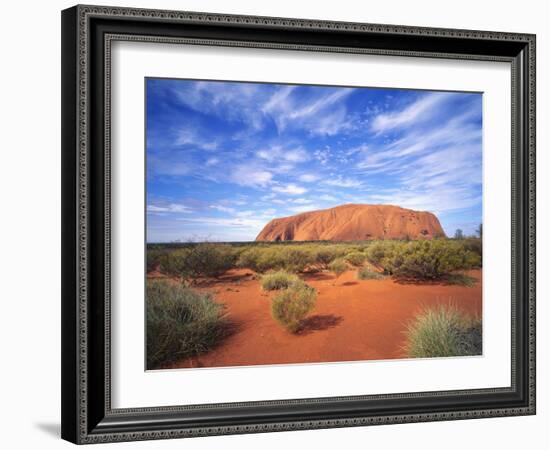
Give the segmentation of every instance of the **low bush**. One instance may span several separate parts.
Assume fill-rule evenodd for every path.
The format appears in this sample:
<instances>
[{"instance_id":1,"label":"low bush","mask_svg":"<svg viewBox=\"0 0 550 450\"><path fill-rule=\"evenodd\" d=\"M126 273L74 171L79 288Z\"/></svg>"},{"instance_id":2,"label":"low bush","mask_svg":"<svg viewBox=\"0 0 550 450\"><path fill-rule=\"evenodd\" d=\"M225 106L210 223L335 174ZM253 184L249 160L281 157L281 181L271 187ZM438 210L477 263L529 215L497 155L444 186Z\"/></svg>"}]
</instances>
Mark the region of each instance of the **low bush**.
<instances>
[{"instance_id":1,"label":"low bush","mask_svg":"<svg viewBox=\"0 0 550 450\"><path fill-rule=\"evenodd\" d=\"M160 264L164 255L166 254L166 251L160 249L152 248L147 248L146 255L146 267L147 273L152 272L160 268Z\"/></svg>"},{"instance_id":2,"label":"low bush","mask_svg":"<svg viewBox=\"0 0 550 450\"><path fill-rule=\"evenodd\" d=\"M207 351L212 348L229 334L229 323L226 318L222 306L214 301L211 295L173 284L167 281L149 280L146 287L147 315L147 368L152 369L174 360L190 357Z\"/></svg>"},{"instance_id":3,"label":"low bush","mask_svg":"<svg viewBox=\"0 0 550 450\"><path fill-rule=\"evenodd\" d=\"M480 355L482 351L482 340L481 321L467 316L451 306L441 306L436 308L427 309L417 316L407 329L408 340L406 351L410 357L438 357L461 356Z\"/></svg>"},{"instance_id":4,"label":"low bush","mask_svg":"<svg viewBox=\"0 0 550 450\"><path fill-rule=\"evenodd\" d=\"M361 280L376 280L386 278L381 274L371 270L367 267L364 267L359 270L357 274L357 278Z\"/></svg>"},{"instance_id":5,"label":"low bush","mask_svg":"<svg viewBox=\"0 0 550 450\"><path fill-rule=\"evenodd\" d=\"M392 257L397 247L402 244L398 242L392 241L376 241L367 247L365 252L368 261L376 265L381 265L384 260Z\"/></svg>"},{"instance_id":6,"label":"low bush","mask_svg":"<svg viewBox=\"0 0 550 450\"><path fill-rule=\"evenodd\" d=\"M475 253L467 250L460 244L455 241L441 240L406 242L396 246L390 254L382 258L380 264L387 273L400 277L410 277L420 279L439 279L457 270L465 270L480 266L480 257Z\"/></svg>"},{"instance_id":7,"label":"low bush","mask_svg":"<svg viewBox=\"0 0 550 450\"><path fill-rule=\"evenodd\" d=\"M296 273L299 272L303 272L308 266L314 262L313 255L305 249L293 248L290 247L288 248L281 249L280 253L280 257L282 261L282 265L285 270Z\"/></svg>"},{"instance_id":8,"label":"low bush","mask_svg":"<svg viewBox=\"0 0 550 450\"><path fill-rule=\"evenodd\" d=\"M328 264L338 257L338 253L335 249L329 248L319 248L314 251L314 256L315 262L323 268L327 268Z\"/></svg>"},{"instance_id":9,"label":"low bush","mask_svg":"<svg viewBox=\"0 0 550 450\"><path fill-rule=\"evenodd\" d=\"M337 278L344 273L347 269L347 265L344 259L340 258L333 261L328 265L328 269L335 274L336 278Z\"/></svg>"},{"instance_id":10,"label":"low bush","mask_svg":"<svg viewBox=\"0 0 550 450\"><path fill-rule=\"evenodd\" d=\"M355 251L350 253L345 256L345 260L349 263L354 266L361 266L364 262L366 258L366 255L361 252Z\"/></svg>"},{"instance_id":11,"label":"low bush","mask_svg":"<svg viewBox=\"0 0 550 450\"><path fill-rule=\"evenodd\" d=\"M178 249L166 253L161 256L159 266L160 271L166 275L176 277L182 277L182 274L186 273L188 249Z\"/></svg>"},{"instance_id":12,"label":"low bush","mask_svg":"<svg viewBox=\"0 0 550 450\"><path fill-rule=\"evenodd\" d=\"M293 333L299 331L301 322L315 307L317 294L315 290L303 282L299 282L292 285L292 286L276 295L272 301L271 309L273 318L289 331Z\"/></svg>"},{"instance_id":13,"label":"low bush","mask_svg":"<svg viewBox=\"0 0 550 450\"><path fill-rule=\"evenodd\" d=\"M313 253L304 248L295 248L288 246L275 246L262 246L254 247L244 250L240 255L237 264L239 267L248 268L260 273L263 273L269 270L284 270L295 273L302 272L311 264L315 261Z\"/></svg>"},{"instance_id":14,"label":"low bush","mask_svg":"<svg viewBox=\"0 0 550 450\"><path fill-rule=\"evenodd\" d=\"M465 250L470 251L475 253L480 256L479 264L481 267L482 253L482 240L479 238L474 238L470 237L463 240L459 243L462 245Z\"/></svg>"},{"instance_id":15,"label":"low bush","mask_svg":"<svg viewBox=\"0 0 550 450\"><path fill-rule=\"evenodd\" d=\"M300 280L296 275L289 273L285 271L276 271L278 272L269 273L262 276L260 283L263 290L267 291L284 289L288 288Z\"/></svg>"},{"instance_id":16,"label":"low bush","mask_svg":"<svg viewBox=\"0 0 550 450\"><path fill-rule=\"evenodd\" d=\"M204 276L206 277L217 276L234 267L237 259L236 253L230 245L223 244L201 243L181 249L174 250L162 256L160 260L160 270L167 275L181 277L186 279Z\"/></svg>"}]
</instances>

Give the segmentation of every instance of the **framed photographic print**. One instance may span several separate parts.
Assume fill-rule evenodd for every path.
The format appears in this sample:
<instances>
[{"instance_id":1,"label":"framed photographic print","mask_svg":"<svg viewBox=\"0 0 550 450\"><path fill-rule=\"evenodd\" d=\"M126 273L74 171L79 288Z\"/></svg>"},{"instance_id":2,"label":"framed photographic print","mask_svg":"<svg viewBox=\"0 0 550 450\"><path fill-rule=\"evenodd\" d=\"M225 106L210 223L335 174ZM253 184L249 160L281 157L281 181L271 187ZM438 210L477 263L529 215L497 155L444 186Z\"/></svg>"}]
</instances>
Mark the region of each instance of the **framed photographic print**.
<instances>
[{"instance_id":1,"label":"framed photographic print","mask_svg":"<svg viewBox=\"0 0 550 450\"><path fill-rule=\"evenodd\" d=\"M62 437L76 443L88 443L535 414L535 35L89 6L76 6L62 12L62 224Z\"/></svg>"}]
</instances>

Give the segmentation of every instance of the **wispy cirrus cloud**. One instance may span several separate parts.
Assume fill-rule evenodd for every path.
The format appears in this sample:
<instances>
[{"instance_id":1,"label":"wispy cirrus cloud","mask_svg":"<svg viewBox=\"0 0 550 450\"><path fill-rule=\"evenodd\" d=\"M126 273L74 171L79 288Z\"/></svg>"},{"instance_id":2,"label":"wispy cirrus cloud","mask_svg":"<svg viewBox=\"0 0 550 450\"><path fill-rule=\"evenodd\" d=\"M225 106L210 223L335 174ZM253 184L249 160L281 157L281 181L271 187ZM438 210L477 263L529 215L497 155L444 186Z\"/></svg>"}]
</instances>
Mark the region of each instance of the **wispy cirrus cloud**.
<instances>
[{"instance_id":1,"label":"wispy cirrus cloud","mask_svg":"<svg viewBox=\"0 0 550 450\"><path fill-rule=\"evenodd\" d=\"M354 92L354 88L326 88L322 95L307 97L294 95L297 89L285 87L281 92L276 92L266 103L262 110L266 114L272 118L280 133L288 128L300 128L311 134L324 135L333 135L350 125L346 122L347 110L345 103L346 98Z\"/></svg>"},{"instance_id":2,"label":"wispy cirrus cloud","mask_svg":"<svg viewBox=\"0 0 550 450\"><path fill-rule=\"evenodd\" d=\"M340 175L333 178L328 178L323 181L323 184L336 187L345 188L358 188L363 186L364 182L358 179L342 177Z\"/></svg>"},{"instance_id":3,"label":"wispy cirrus cloud","mask_svg":"<svg viewBox=\"0 0 550 450\"><path fill-rule=\"evenodd\" d=\"M377 115L372 124L372 129L376 132L383 132L400 127L412 124L431 117L438 112L438 105L453 97L451 93L435 92L424 95L416 101L405 108L398 111L394 111Z\"/></svg>"},{"instance_id":4,"label":"wispy cirrus cloud","mask_svg":"<svg viewBox=\"0 0 550 450\"><path fill-rule=\"evenodd\" d=\"M152 241L183 240L204 236L220 240L249 240L254 238L264 224L272 218L349 203L387 203L436 212L445 228L460 225L466 231L481 218L481 152L482 146L481 95L392 89L353 88L182 80L152 80L147 84L147 190L152 196L148 204L148 239Z\"/></svg>"}]
</instances>

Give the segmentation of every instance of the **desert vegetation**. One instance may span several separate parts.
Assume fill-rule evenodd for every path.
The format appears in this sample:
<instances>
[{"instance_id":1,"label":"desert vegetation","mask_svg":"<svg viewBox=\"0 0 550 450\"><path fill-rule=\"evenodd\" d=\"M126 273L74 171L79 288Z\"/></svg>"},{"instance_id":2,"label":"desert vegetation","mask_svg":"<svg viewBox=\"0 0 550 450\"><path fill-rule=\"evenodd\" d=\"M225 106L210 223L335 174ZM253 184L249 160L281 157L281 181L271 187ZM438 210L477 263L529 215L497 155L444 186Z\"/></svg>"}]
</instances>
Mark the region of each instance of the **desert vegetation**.
<instances>
[{"instance_id":1,"label":"desert vegetation","mask_svg":"<svg viewBox=\"0 0 550 450\"><path fill-rule=\"evenodd\" d=\"M379 280L385 278L384 275L381 274L372 270L371 268L367 267L363 267L357 271L357 278L360 280Z\"/></svg>"},{"instance_id":2,"label":"desert vegetation","mask_svg":"<svg viewBox=\"0 0 550 450\"><path fill-rule=\"evenodd\" d=\"M211 349L230 333L230 323L225 315L223 306L215 302L210 294L198 291L165 281L148 280L146 291L147 309L146 313L147 327L147 367L151 369L165 363L179 359L197 355Z\"/></svg>"},{"instance_id":3,"label":"desert vegetation","mask_svg":"<svg viewBox=\"0 0 550 450\"><path fill-rule=\"evenodd\" d=\"M478 278L470 275L483 264L481 239L462 236L458 239L408 240L375 240L351 242L285 242L152 244L148 246L146 267L149 274L147 285L147 364L149 368L164 367L172 362L211 352L215 347L226 342L232 328L224 306L224 292L238 292L243 275L258 287L255 296L268 297L267 308L273 321L290 335L300 334L304 327L323 327L338 323L339 319L330 314L318 315L317 310L318 282L336 289L346 289L350 286L369 286L389 280L395 284L455 286L469 289L476 286ZM408 357L450 356L479 354L481 342L481 321L463 314L459 308L441 307L424 311L407 324L404 352ZM249 302L255 299L244 296L242 301ZM336 284L341 277L347 282Z\"/></svg>"},{"instance_id":4,"label":"desert vegetation","mask_svg":"<svg viewBox=\"0 0 550 450\"><path fill-rule=\"evenodd\" d=\"M432 280L443 279L454 273L480 267L482 263L482 247L480 238L460 238L462 239L406 240L387 240L348 242L300 242L223 244L213 243L185 244L169 246L151 245L147 253L147 271L158 270L165 275L194 281L204 277L215 277L231 269L238 268L245 268L261 274L282 271L293 274L297 274L329 270L338 276L351 266L360 269L367 262L384 274L400 278L412 278L420 280Z\"/></svg>"},{"instance_id":5,"label":"desert vegetation","mask_svg":"<svg viewBox=\"0 0 550 450\"><path fill-rule=\"evenodd\" d=\"M440 357L480 355L482 351L482 323L479 318L466 315L455 306L449 305L443 305L436 308L426 309L415 318L413 322L408 325L407 332L407 341L406 352L411 357Z\"/></svg>"},{"instance_id":6,"label":"desert vegetation","mask_svg":"<svg viewBox=\"0 0 550 450\"><path fill-rule=\"evenodd\" d=\"M273 318L290 332L295 333L299 331L302 320L312 311L315 306L317 295L316 290L303 282L299 282L292 285L275 296L272 301L271 311Z\"/></svg>"},{"instance_id":7,"label":"desert vegetation","mask_svg":"<svg viewBox=\"0 0 550 450\"><path fill-rule=\"evenodd\" d=\"M286 289L297 283L300 279L295 275L282 270L275 272L266 274L261 277L261 282L260 282L262 289L266 291Z\"/></svg>"},{"instance_id":8,"label":"desert vegetation","mask_svg":"<svg viewBox=\"0 0 550 450\"><path fill-rule=\"evenodd\" d=\"M335 278L334 283L348 268L348 267L344 259L345 258L338 258L334 260L328 265L328 270L333 273Z\"/></svg>"}]
</instances>

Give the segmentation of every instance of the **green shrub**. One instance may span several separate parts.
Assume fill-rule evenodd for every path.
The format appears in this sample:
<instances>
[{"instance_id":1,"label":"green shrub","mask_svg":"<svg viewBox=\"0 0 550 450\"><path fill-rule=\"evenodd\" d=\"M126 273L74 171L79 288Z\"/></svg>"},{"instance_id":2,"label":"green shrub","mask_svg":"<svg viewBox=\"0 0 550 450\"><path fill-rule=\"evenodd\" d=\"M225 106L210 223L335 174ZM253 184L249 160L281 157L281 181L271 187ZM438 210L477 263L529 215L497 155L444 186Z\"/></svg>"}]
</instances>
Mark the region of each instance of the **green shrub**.
<instances>
[{"instance_id":1,"label":"green shrub","mask_svg":"<svg viewBox=\"0 0 550 450\"><path fill-rule=\"evenodd\" d=\"M200 276L217 276L234 267L236 258L231 246L223 244L202 243L192 246L189 250L186 260L187 264L186 270L189 275L193 277Z\"/></svg>"},{"instance_id":2,"label":"green shrub","mask_svg":"<svg viewBox=\"0 0 550 450\"><path fill-rule=\"evenodd\" d=\"M174 250L162 256L160 264L161 271L167 275L185 278L191 278L217 276L234 267L236 262L236 254L230 245L224 244L202 243L180 249Z\"/></svg>"},{"instance_id":3,"label":"green shrub","mask_svg":"<svg viewBox=\"0 0 550 450\"><path fill-rule=\"evenodd\" d=\"M147 368L152 369L168 362L200 354L212 348L229 334L228 322L223 311L223 306L214 302L210 294L200 292L164 281L147 281L146 291L147 311Z\"/></svg>"},{"instance_id":4,"label":"green shrub","mask_svg":"<svg viewBox=\"0 0 550 450\"><path fill-rule=\"evenodd\" d=\"M147 248L146 255L146 267L147 273L151 272L158 269L162 260L163 256L166 252L160 249L151 248Z\"/></svg>"},{"instance_id":5,"label":"green shrub","mask_svg":"<svg viewBox=\"0 0 550 450\"><path fill-rule=\"evenodd\" d=\"M363 267L358 271L357 275L358 279L363 280L376 280L385 278L384 276L379 273L376 272L371 270L367 267Z\"/></svg>"},{"instance_id":6,"label":"green shrub","mask_svg":"<svg viewBox=\"0 0 550 450\"><path fill-rule=\"evenodd\" d=\"M246 248L242 251L240 253L237 260L237 267L250 269L259 272L258 267L258 261L260 254L260 247L249 247L251 248Z\"/></svg>"},{"instance_id":7,"label":"green shrub","mask_svg":"<svg viewBox=\"0 0 550 450\"><path fill-rule=\"evenodd\" d=\"M387 273L401 277L410 277L420 279L439 279L447 275L456 270L466 270L480 265L480 259L479 255L465 249L461 244L454 241L444 240L425 240L405 243L396 246L391 254L383 258L380 263Z\"/></svg>"},{"instance_id":8,"label":"green shrub","mask_svg":"<svg viewBox=\"0 0 550 450\"><path fill-rule=\"evenodd\" d=\"M177 277L181 277L186 271L187 266L187 262L188 249L180 249L167 252L160 257L160 271L165 274L169 276Z\"/></svg>"},{"instance_id":9,"label":"green shrub","mask_svg":"<svg viewBox=\"0 0 550 450\"><path fill-rule=\"evenodd\" d=\"M345 260L354 266L361 266L364 262L366 258L366 254L357 251L353 251L345 256Z\"/></svg>"},{"instance_id":10,"label":"green shrub","mask_svg":"<svg viewBox=\"0 0 550 450\"><path fill-rule=\"evenodd\" d=\"M340 258L333 261L328 265L328 269L335 274L336 278L337 278L341 275L347 270L347 266L344 260L345 259Z\"/></svg>"},{"instance_id":11,"label":"green shrub","mask_svg":"<svg viewBox=\"0 0 550 450\"><path fill-rule=\"evenodd\" d=\"M262 289L266 291L273 290L277 290L289 288L292 285L299 281L298 277L285 271L276 271L278 272L270 273L266 274L261 277L261 282Z\"/></svg>"},{"instance_id":12,"label":"green shrub","mask_svg":"<svg viewBox=\"0 0 550 450\"><path fill-rule=\"evenodd\" d=\"M332 261L338 257L338 252L333 249L327 248L321 248L316 250L314 254L315 262L322 266L325 269Z\"/></svg>"},{"instance_id":13,"label":"green shrub","mask_svg":"<svg viewBox=\"0 0 550 450\"><path fill-rule=\"evenodd\" d=\"M376 265L380 265L384 259L392 258L396 248L401 244L393 241L376 241L367 247L366 252L365 251L368 261Z\"/></svg>"},{"instance_id":14,"label":"green shrub","mask_svg":"<svg viewBox=\"0 0 550 450\"><path fill-rule=\"evenodd\" d=\"M315 261L313 254L305 248L296 248L288 246L276 245L270 246L266 245L256 247L252 247L243 251L240 255L237 264L240 267L245 267L260 273L263 273L269 270L284 270L295 273L304 271L307 267Z\"/></svg>"},{"instance_id":15,"label":"green shrub","mask_svg":"<svg viewBox=\"0 0 550 450\"><path fill-rule=\"evenodd\" d=\"M299 330L301 322L315 307L317 293L314 289L302 282L294 283L290 288L282 291L273 298L271 309L273 318L289 331L295 333Z\"/></svg>"},{"instance_id":16,"label":"green shrub","mask_svg":"<svg viewBox=\"0 0 550 450\"><path fill-rule=\"evenodd\" d=\"M480 258L480 265L481 267L482 251L482 242L480 238L467 238L461 241L461 243L464 249L472 252L477 254Z\"/></svg>"},{"instance_id":17,"label":"green shrub","mask_svg":"<svg viewBox=\"0 0 550 450\"><path fill-rule=\"evenodd\" d=\"M441 306L436 308L427 309L417 316L407 329L408 341L406 349L409 357L437 357L460 356L479 355L482 351L482 342L481 321L467 316L451 306Z\"/></svg>"},{"instance_id":18,"label":"green shrub","mask_svg":"<svg viewBox=\"0 0 550 450\"><path fill-rule=\"evenodd\" d=\"M293 248L283 248L279 257L282 259L281 263L284 269L291 272L302 272L306 269L308 265L312 264L314 261L313 255L305 249Z\"/></svg>"}]
</instances>

